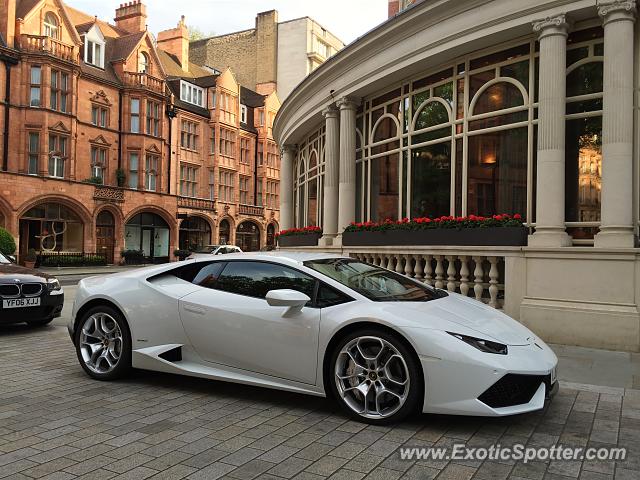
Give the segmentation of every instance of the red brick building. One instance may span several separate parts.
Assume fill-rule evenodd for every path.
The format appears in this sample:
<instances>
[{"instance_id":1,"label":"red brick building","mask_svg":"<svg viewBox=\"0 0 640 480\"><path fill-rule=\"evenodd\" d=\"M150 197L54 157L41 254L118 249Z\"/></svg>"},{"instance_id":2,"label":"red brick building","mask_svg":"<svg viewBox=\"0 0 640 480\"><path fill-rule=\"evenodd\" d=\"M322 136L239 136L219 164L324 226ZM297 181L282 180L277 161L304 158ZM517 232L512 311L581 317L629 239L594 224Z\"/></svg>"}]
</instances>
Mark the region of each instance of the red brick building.
<instances>
[{"instance_id":1,"label":"red brick building","mask_svg":"<svg viewBox=\"0 0 640 480\"><path fill-rule=\"evenodd\" d=\"M256 249L272 242L277 225L279 154L271 134L271 125L280 103L275 95L264 97L238 85L230 71L219 72L193 65L188 59L188 39L183 19L176 28L159 34L157 45L146 28L146 6L138 1L120 5L113 25L78 11L57 0L4 0L0 8L0 82L0 224L15 235L22 256L30 249L76 253L104 253L110 261L119 262L121 249L142 250L152 261L167 261L176 249L223 242L238 243L246 249Z\"/></svg>"}]
</instances>

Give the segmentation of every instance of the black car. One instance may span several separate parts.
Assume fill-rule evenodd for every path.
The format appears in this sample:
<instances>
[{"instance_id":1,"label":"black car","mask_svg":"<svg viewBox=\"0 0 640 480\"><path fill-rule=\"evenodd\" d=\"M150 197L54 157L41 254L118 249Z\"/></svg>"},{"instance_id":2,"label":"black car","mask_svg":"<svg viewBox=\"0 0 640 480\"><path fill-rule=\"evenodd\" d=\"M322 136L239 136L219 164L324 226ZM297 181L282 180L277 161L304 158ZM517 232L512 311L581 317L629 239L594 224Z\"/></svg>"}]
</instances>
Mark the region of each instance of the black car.
<instances>
[{"instance_id":1,"label":"black car","mask_svg":"<svg viewBox=\"0 0 640 480\"><path fill-rule=\"evenodd\" d=\"M0 325L25 322L32 326L40 326L48 324L55 318L60 316L63 307L64 297L62 288L58 280L51 276L37 270L18 266L0 252Z\"/></svg>"}]
</instances>

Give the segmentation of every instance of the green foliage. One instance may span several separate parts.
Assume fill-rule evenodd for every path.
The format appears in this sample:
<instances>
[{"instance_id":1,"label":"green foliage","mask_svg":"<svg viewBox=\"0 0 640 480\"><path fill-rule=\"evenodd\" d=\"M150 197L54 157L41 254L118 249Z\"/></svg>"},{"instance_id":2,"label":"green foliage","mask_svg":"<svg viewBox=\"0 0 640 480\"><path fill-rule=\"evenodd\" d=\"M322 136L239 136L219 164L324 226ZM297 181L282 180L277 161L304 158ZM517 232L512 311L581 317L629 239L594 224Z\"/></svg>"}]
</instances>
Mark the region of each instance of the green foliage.
<instances>
[{"instance_id":1,"label":"green foliage","mask_svg":"<svg viewBox=\"0 0 640 480\"><path fill-rule=\"evenodd\" d=\"M118 187L124 187L126 183L126 173L124 169L120 168L119 167L116 171L116 178Z\"/></svg>"},{"instance_id":2,"label":"green foliage","mask_svg":"<svg viewBox=\"0 0 640 480\"><path fill-rule=\"evenodd\" d=\"M190 25L188 28L189 40L194 41L203 39L215 36L215 32L211 31L208 33L206 33L196 26Z\"/></svg>"},{"instance_id":3,"label":"green foliage","mask_svg":"<svg viewBox=\"0 0 640 480\"><path fill-rule=\"evenodd\" d=\"M26 261L31 262L35 262L37 258L36 250L32 248L33 249L29 249L27 254L25 258Z\"/></svg>"},{"instance_id":4,"label":"green foliage","mask_svg":"<svg viewBox=\"0 0 640 480\"><path fill-rule=\"evenodd\" d=\"M40 266L47 267L67 267L90 266L102 266L106 265L106 261L105 257L97 255L52 255L42 259Z\"/></svg>"},{"instance_id":5,"label":"green foliage","mask_svg":"<svg viewBox=\"0 0 640 480\"><path fill-rule=\"evenodd\" d=\"M131 249L129 250L125 250L121 251L121 255L124 259L126 264L131 265L136 265L144 263L145 258L143 250L135 250Z\"/></svg>"},{"instance_id":6,"label":"green foliage","mask_svg":"<svg viewBox=\"0 0 640 480\"><path fill-rule=\"evenodd\" d=\"M5 229L0 227L0 253L7 255L13 255L16 250L16 246L15 241L12 235Z\"/></svg>"},{"instance_id":7,"label":"green foliage","mask_svg":"<svg viewBox=\"0 0 640 480\"><path fill-rule=\"evenodd\" d=\"M93 176L82 181L85 183L89 183L97 185L101 185L103 184L103 180L101 177Z\"/></svg>"},{"instance_id":8,"label":"green foliage","mask_svg":"<svg viewBox=\"0 0 640 480\"><path fill-rule=\"evenodd\" d=\"M183 249L175 249L173 253L175 257L179 258L180 259L184 259L188 257L191 253L189 250Z\"/></svg>"}]
</instances>

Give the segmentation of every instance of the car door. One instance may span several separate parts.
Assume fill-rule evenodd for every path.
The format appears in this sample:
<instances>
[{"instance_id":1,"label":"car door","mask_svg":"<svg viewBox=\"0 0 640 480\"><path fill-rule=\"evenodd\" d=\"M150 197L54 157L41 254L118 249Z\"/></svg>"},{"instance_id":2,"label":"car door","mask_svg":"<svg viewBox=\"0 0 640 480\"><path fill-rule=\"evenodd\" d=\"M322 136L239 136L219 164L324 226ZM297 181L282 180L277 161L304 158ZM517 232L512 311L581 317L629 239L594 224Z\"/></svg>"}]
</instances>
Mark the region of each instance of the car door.
<instances>
[{"instance_id":1,"label":"car door","mask_svg":"<svg viewBox=\"0 0 640 480\"><path fill-rule=\"evenodd\" d=\"M272 262L246 261L227 261L220 272L213 271L196 276L194 282L203 287L180 299L180 315L186 332L197 353L206 361L313 385L316 377L320 309L306 306L296 312L284 307L270 307L265 299L267 291L286 288L302 291L312 299L316 283L314 278L289 267Z\"/></svg>"}]
</instances>

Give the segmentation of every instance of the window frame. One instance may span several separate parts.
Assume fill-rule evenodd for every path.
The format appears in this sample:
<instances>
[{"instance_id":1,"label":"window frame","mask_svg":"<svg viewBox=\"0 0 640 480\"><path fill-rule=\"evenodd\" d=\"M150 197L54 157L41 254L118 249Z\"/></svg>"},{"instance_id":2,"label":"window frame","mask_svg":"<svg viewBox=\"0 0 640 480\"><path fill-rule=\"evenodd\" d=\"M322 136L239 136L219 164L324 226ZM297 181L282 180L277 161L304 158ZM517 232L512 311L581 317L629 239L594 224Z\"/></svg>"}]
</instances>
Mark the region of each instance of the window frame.
<instances>
[{"instance_id":1,"label":"window frame","mask_svg":"<svg viewBox=\"0 0 640 480\"><path fill-rule=\"evenodd\" d=\"M140 98L136 97L131 97L129 103L130 109L130 113L129 117L130 122L129 129L130 133L138 134L141 133L141 112L142 102ZM134 112L133 106L135 101L137 104L137 112ZM136 127L134 130L134 118L136 121Z\"/></svg>"},{"instance_id":2,"label":"window frame","mask_svg":"<svg viewBox=\"0 0 640 480\"><path fill-rule=\"evenodd\" d=\"M30 87L29 92L29 106L35 108L42 108L42 78L43 70L42 65L31 65L29 72ZM38 71L38 76L37 83L34 79L34 72ZM34 96L34 94L37 90L37 100Z\"/></svg>"},{"instance_id":3,"label":"window frame","mask_svg":"<svg viewBox=\"0 0 640 480\"><path fill-rule=\"evenodd\" d=\"M294 267L275 262L262 260L244 259L222 260L216 260L203 262L203 268L214 263L219 263L224 264L212 286L206 286L197 285L190 281L189 282L198 287L214 290L224 293L262 300L267 302L266 298L258 296L232 292L216 288L216 284L229 265L233 263L255 263L271 265L291 270L299 274L304 275L314 280L313 294L310 298L309 302L305 304L305 308L321 309L344 304L355 301L354 298L342 290L331 285L314 275ZM342 296L344 301L326 306L318 306L317 297L321 286L337 292ZM189 267L187 266L182 266L177 269L171 271L173 275L181 278L173 272Z\"/></svg>"},{"instance_id":4,"label":"window frame","mask_svg":"<svg viewBox=\"0 0 640 480\"><path fill-rule=\"evenodd\" d=\"M185 102L202 108L206 108L207 100L206 93L205 89L189 82L187 82L184 80L180 80L180 100Z\"/></svg>"}]
</instances>

